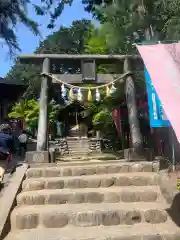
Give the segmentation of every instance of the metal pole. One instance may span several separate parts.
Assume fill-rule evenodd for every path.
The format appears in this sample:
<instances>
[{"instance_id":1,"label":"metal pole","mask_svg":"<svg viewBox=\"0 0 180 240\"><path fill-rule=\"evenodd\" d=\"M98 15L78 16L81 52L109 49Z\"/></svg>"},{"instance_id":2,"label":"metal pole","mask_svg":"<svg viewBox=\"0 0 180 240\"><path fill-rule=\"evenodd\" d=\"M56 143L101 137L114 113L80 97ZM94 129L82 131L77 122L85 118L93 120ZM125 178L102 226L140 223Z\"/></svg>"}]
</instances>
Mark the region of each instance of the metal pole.
<instances>
[{"instance_id":1,"label":"metal pole","mask_svg":"<svg viewBox=\"0 0 180 240\"><path fill-rule=\"evenodd\" d=\"M171 130L171 134L172 148L172 170L174 173L175 169L176 160L175 157L175 153L174 138L174 132L171 126L170 132Z\"/></svg>"}]
</instances>

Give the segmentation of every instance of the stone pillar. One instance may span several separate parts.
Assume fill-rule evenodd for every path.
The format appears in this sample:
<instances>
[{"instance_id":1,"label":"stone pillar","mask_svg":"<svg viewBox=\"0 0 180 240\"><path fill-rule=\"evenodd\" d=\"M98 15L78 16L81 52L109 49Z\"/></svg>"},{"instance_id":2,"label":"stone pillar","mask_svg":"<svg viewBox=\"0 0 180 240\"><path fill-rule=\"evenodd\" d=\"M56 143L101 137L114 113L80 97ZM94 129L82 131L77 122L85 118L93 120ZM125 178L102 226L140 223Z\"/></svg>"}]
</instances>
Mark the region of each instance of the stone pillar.
<instances>
[{"instance_id":1,"label":"stone pillar","mask_svg":"<svg viewBox=\"0 0 180 240\"><path fill-rule=\"evenodd\" d=\"M126 102L128 110L128 114L130 129L132 140L132 145L133 151L131 150L133 152L137 153L141 155L143 151L142 146L142 134L141 136L139 121L138 116L138 112L136 100L136 93L134 81L131 75L126 77L125 86ZM130 64L129 59L125 59L124 64L124 73L128 72L132 69L130 69Z\"/></svg>"},{"instance_id":2,"label":"stone pillar","mask_svg":"<svg viewBox=\"0 0 180 240\"><path fill-rule=\"evenodd\" d=\"M46 76L42 76L41 83L41 88L40 99L39 106L40 104L39 115L38 129L37 138L37 142L36 151L28 151L26 154L26 162L30 164L36 164L49 163L50 161L50 156L48 148L48 105L49 99L48 95L49 91L50 79ZM51 72L50 71L50 61L47 57L45 60L44 58L42 72L47 73Z\"/></svg>"},{"instance_id":3,"label":"stone pillar","mask_svg":"<svg viewBox=\"0 0 180 240\"><path fill-rule=\"evenodd\" d=\"M100 137L100 131L96 131L96 137L99 141L100 139L101 135Z\"/></svg>"},{"instance_id":4,"label":"stone pillar","mask_svg":"<svg viewBox=\"0 0 180 240\"><path fill-rule=\"evenodd\" d=\"M48 99L48 92L50 80L49 79L47 76L42 76L41 85L40 101L39 120L38 125L37 144L37 151L47 151L48 149ZM50 61L47 57L43 62L42 72L45 73L49 73L50 71Z\"/></svg>"}]
</instances>

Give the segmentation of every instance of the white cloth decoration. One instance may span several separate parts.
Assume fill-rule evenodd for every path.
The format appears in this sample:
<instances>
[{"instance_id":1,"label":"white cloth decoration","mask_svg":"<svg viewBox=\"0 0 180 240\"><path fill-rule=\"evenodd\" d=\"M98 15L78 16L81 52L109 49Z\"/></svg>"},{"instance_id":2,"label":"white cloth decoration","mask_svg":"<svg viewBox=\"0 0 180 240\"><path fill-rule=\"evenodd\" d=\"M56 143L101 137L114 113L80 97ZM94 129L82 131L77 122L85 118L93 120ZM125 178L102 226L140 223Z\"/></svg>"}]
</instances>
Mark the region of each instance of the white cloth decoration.
<instances>
[{"instance_id":1,"label":"white cloth decoration","mask_svg":"<svg viewBox=\"0 0 180 240\"><path fill-rule=\"evenodd\" d=\"M110 90L110 94L111 94L115 92L116 88L113 83L112 86Z\"/></svg>"},{"instance_id":2,"label":"white cloth decoration","mask_svg":"<svg viewBox=\"0 0 180 240\"><path fill-rule=\"evenodd\" d=\"M64 84L62 84L61 89L62 97L64 98L66 95L66 87L65 89Z\"/></svg>"},{"instance_id":3,"label":"white cloth decoration","mask_svg":"<svg viewBox=\"0 0 180 240\"><path fill-rule=\"evenodd\" d=\"M82 101L82 96L83 98L82 93L80 87L78 90L78 94L77 99L78 101Z\"/></svg>"},{"instance_id":4,"label":"white cloth decoration","mask_svg":"<svg viewBox=\"0 0 180 240\"><path fill-rule=\"evenodd\" d=\"M96 101L100 101L100 96L99 89L96 89Z\"/></svg>"}]
</instances>

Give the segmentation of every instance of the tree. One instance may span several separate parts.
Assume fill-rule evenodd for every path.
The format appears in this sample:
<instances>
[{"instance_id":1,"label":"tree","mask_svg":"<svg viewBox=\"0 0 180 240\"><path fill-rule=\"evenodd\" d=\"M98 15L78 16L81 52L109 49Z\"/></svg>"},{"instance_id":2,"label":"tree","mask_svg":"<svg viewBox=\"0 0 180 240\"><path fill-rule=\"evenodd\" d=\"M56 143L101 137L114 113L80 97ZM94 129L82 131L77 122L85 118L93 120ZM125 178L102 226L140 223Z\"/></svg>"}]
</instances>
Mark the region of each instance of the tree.
<instances>
[{"instance_id":1,"label":"tree","mask_svg":"<svg viewBox=\"0 0 180 240\"><path fill-rule=\"evenodd\" d=\"M70 5L72 2L72 0L41 0L41 4L35 4L33 0L0 0L0 38L5 41L5 42L8 46L11 54L13 54L16 50L20 51L20 47L18 43L17 38L15 31L15 27L16 27L18 23L21 23L28 27L35 35L40 34L40 33L38 29L38 23L31 18L29 16L28 11L28 7L31 6L35 9L37 15L43 16L46 15L50 15L50 21L47 27L49 28L53 28L54 26L55 21L61 14L66 4Z\"/></svg>"},{"instance_id":2,"label":"tree","mask_svg":"<svg viewBox=\"0 0 180 240\"><path fill-rule=\"evenodd\" d=\"M13 105L12 108L11 112L7 115L11 118L18 118L22 120L23 122L23 129L27 129L28 128L32 129L36 128L36 130L38 125L39 111L39 103L38 101L34 99L28 100L21 99L21 100ZM54 101L51 101L49 104L48 109L49 107L49 127L53 126L54 125L60 111L63 107L62 105L58 104Z\"/></svg>"},{"instance_id":3,"label":"tree","mask_svg":"<svg viewBox=\"0 0 180 240\"><path fill-rule=\"evenodd\" d=\"M103 132L103 135L108 136L108 134L112 134L112 130L114 134L115 130L116 132L115 128L114 123L112 119L111 112L106 108L100 111L96 114L93 116L93 120L92 120L94 128L96 129L94 130L101 131L102 134Z\"/></svg>"},{"instance_id":4,"label":"tree","mask_svg":"<svg viewBox=\"0 0 180 240\"><path fill-rule=\"evenodd\" d=\"M11 54L16 50L20 50L16 35L15 30L16 25L20 22L24 24L26 26L35 34L39 34L38 25L34 20L29 18L27 11L28 0L0 0L0 39L3 39L8 46Z\"/></svg>"},{"instance_id":5,"label":"tree","mask_svg":"<svg viewBox=\"0 0 180 240\"><path fill-rule=\"evenodd\" d=\"M105 32L104 32L102 27L97 28L96 29L94 25L91 25L91 29L90 27L89 31L85 46L85 52L91 54L107 54L109 50L107 46L106 37Z\"/></svg>"},{"instance_id":6,"label":"tree","mask_svg":"<svg viewBox=\"0 0 180 240\"><path fill-rule=\"evenodd\" d=\"M71 54L79 54L84 52L85 46L85 41L88 35L92 25L90 20L82 19L83 20L79 20L73 21L71 26L69 27L65 27L61 26L59 30L51 35L48 36L44 41L40 43L40 45L35 52L38 53L42 53Z\"/></svg>"},{"instance_id":7,"label":"tree","mask_svg":"<svg viewBox=\"0 0 180 240\"><path fill-rule=\"evenodd\" d=\"M20 64L17 60L15 64L7 74L5 78L6 78L6 81L10 81L13 82L13 81L20 84L25 84L29 86L23 95L24 98L27 99L37 98L39 95L41 82L40 77L41 70L41 66L32 64Z\"/></svg>"},{"instance_id":8,"label":"tree","mask_svg":"<svg viewBox=\"0 0 180 240\"><path fill-rule=\"evenodd\" d=\"M51 101L48 106L49 116L48 127L54 130L56 121L58 117L58 115L60 111L63 107L62 105L58 104L54 101ZM38 125L39 113L39 104L37 100L36 103L36 107L33 108L32 111L29 112L27 116L27 124L30 129L33 130L33 129L37 129Z\"/></svg>"},{"instance_id":9,"label":"tree","mask_svg":"<svg viewBox=\"0 0 180 240\"><path fill-rule=\"evenodd\" d=\"M37 109L37 101L33 99L29 100L27 100L21 99L21 100L12 106L12 110L11 111L8 115L8 117L13 118L18 118L22 120L23 122L23 129L25 129L27 128L28 116Z\"/></svg>"},{"instance_id":10,"label":"tree","mask_svg":"<svg viewBox=\"0 0 180 240\"><path fill-rule=\"evenodd\" d=\"M107 22L107 16L106 12L107 8L116 8L118 4L123 10L125 6L126 11L123 16L128 15L131 22L127 21L125 27L130 27L134 28L135 24L136 25L142 26L138 29L141 31L144 27L147 30L145 34L152 35L164 39L164 37L172 39L173 38L178 39L180 33L180 29L179 12L180 14L179 0L132 0L128 1L120 0L117 1L113 0L81 0L85 7L85 10L92 13L94 17L102 23ZM29 5L33 6L37 14L43 16L47 14L50 15L50 22L47 27L50 28L54 28L56 19L60 16L63 11L66 4L71 5L74 0L41 0L41 4L34 4L32 0L0 0L0 10L1 26L0 37L7 43L11 50L15 49L19 49L19 47L14 29L18 22L20 22L24 24L32 30L35 34L39 34L37 24L34 20L29 18L28 13L26 10ZM134 32L135 34L134 38L140 37L141 33L142 32ZM118 19L118 18L122 19L121 15L116 16L115 14L114 18Z\"/></svg>"},{"instance_id":11,"label":"tree","mask_svg":"<svg viewBox=\"0 0 180 240\"><path fill-rule=\"evenodd\" d=\"M85 6L85 10L93 15L94 19L95 18L102 23L101 20L104 19L105 19L104 11L102 9L112 5L114 1L112 0L93 0L95 1L87 0L82 0L82 2Z\"/></svg>"},{"instance_id":12,"label":"tree","mask_svg":"<svg viewBox=\"0 0 180 240\"><path fill-rule=\"evenodd\" d=\"M58 114L59 116L60 111L64 106L61 105L56 103L55 101L51 101L48 105L49 116L48 123L48 127L51 133L55 135L56 129L56 121L58 118ZM29 113L27 117L27 123L30 130L31 128L31 131L38 128L39 110L39 104L37 101L37 107L36 107L30 112Z\"/></svg>"},{"instance_id":13,"label":"tree","mask_svg":"<svg viewBox=\"0 0 180 240\"><path fill-rule=\"evenodd\" d=\"M4 40L5 42L8 46L12 55L16 50L20 51L20 47L18 43L17 38L15 31L15 27L16 27L18 23L21 23L28 27L34 34L39 35L40 33L38 29L38 23L29 17L28 11L28 7L31 6L35 9L37 15L43 16L48 15L50 15L50 21L47 27L50 28L54 28L56 19L59 17L64 9L65 5L71 5L72 1L73 0L41 0L41 3L37 4L35 4L33 0L0 0L0 35L0 39Z\"/></svg>"},{"instance_id":14,"label":"tree","mask_svg":"<svg viewBox=\"0 0 180 240\"><path fill-rule=\"evenodd\" d=\"M111 41L117 43L116 39L119 39L119 43L115 45L120 49L124 43L130 42L130 46L133 41L141 41L149 39L168 40L178 40L180 35L180 22L179 18L180 10L179 0L128 0L130 1L120 0L117 1L113 0L82 0L82 2L85 6L85 10L92 13L94 17L102 23L108 24L106 29L111 37Z\"/></svg>"}]
</instances>

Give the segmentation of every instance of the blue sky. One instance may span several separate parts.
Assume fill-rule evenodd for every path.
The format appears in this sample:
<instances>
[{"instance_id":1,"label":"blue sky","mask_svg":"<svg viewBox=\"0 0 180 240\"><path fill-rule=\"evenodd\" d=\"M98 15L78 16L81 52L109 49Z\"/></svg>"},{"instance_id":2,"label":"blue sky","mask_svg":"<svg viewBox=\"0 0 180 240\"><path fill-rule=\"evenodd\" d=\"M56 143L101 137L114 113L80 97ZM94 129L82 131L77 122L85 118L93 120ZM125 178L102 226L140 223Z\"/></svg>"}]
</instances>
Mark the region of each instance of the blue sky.
<instances>
[{"instance_id":1,"label":"blue sky","mask_svg":"<svg viewBox=\"0 0 180 240\"><path fill-rule=\"evenodd\" d=\"M84 9L83 5L81 4L81 0L74 0L74 2L72 6L71 7L67 6L66 7L63 12L61 16L57 21L56 24L56 28L52 30L48 30L46 27L48 23L49 19L47 16L43 17L37 17L33 9L29 7L29 15L34 19L40 24L40 28L41 34L43 39L48 35L57 30L58 30L61 25L67 26L71 25L72 21L82 19L82 18L91 19L91 15L85 12ZM40 40L43 40L38 37L34 36L28 29L20 24L19 23L16 30L20 47L22 50L21 54L22 53L31 53L35 50L38 45ZM8 50L6 46L4 45L1 47L0 45L0 77L4 77L6 74L10 69L13 64L13 61L9 58L8 54ZM39 0L33 0L37 2Z\"/></svg>"}]
</instances>

